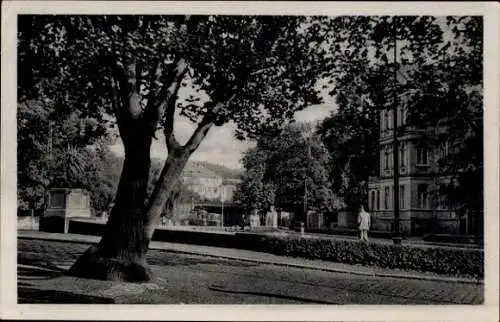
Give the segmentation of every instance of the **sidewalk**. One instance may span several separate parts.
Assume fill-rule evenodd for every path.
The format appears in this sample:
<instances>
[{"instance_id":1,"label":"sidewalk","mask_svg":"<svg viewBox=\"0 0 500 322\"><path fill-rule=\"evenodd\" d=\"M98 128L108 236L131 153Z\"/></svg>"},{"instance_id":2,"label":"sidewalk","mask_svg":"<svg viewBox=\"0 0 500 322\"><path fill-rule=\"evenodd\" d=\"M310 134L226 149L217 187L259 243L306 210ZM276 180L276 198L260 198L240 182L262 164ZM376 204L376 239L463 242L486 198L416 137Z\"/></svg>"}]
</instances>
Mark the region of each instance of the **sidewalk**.
<instances>
[{"instance_id":1,"label":"sidewalk","mask_svg":"<svg viewBox=\"0 0 500 322\"><path fill-rule=\"evenodd\" d=\"M402 245L414 247L425 248L436 248L459 249L481 249L482 247L476 244L462 244L439 242L429 242L416 238L410 238L402 240ZM357 240L360 238L357 236L343 235L332 235L316 233L307 233L304 235L312 237L329 239L342 240ZM370 242L380 244L393 244L393 241L390 239L376 238L369 237ZM295 233L296 236L301 233Z\"/></svg>"},{"instance_id":2,"label":"sidewalk","mask_svg":"<svg viewBox=\"0 0 500 322\"><path fill-rule=\"evenodd\" d=\"M485 281L469 278L460 278L437 274L384 268L372 266L351 265L318 260L311 260L299 258L287 257L264 253L246 250L195 245L153 241L150 245L150 249L161 250L171 252L220 258L265 264L326 271L340 273L379 277L386 277L447 282L456 283L481 284ZM94 236L70 234L47 233L36 231L18 231L18 239L30 239L56 241L75 243L95 244L100 240L100 236Z\"/></svg>"}]
</instances>

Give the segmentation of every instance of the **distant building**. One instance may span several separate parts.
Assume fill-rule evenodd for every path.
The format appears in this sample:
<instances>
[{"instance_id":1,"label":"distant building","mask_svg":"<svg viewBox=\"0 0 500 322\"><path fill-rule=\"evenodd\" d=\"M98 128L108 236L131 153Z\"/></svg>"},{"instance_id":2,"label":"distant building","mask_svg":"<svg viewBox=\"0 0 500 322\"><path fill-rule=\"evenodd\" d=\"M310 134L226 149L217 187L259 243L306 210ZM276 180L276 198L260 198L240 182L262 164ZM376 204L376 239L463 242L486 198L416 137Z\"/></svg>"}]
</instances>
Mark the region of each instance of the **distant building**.
<instances>
[{"instance_id":1,"label":"distant building","mask_svg":"<svg viewBox=\"0 0 500 322\"><path fill-rule=\"evenodd\" d=\"M372 214L373 230L392 231L393 223L394 167L398 165L400 174L399 187L400 224L402 231L410 235L421 235L434 232L470 234L474 233L476 229L473 218L466 216L458 216L448 203L446 196L441 192L443 187L450 182L450 174L440 173L438 165L439 160L446 161L452 147L446 139L446 125L439 128L420 128L413 126L406 126L403 132L398 136L399 144L399 164L395 165L393 161L393 112L390 107L380 112L379 162L380 164L379 175L369 179L368 205ZM409 101L409 93L402 93L398 99L399 104L397 126L406 125L407 121L407 108ZM399 82L405 82L405 72L401 70Z\"/></svg>"},{"instance_id":2,"label":"distant building","mask_svg":"<svg viewBox=\"0 0 500 322\"><path fill-rule=\"evenodd\" d=\"M197 194L201 197L205 199L212 200L217 200L227 202L231 201L236 187L240 180L236 179L226 179L219 176L206 177L202 176L197 176L187 175L183 177L183 181L187 189Z\"/></svg>"},{"instance_id":3,"label":"distant building","mask_svg":"<svg viewBox=\"0 0 500 322\"><path fill-rule=\"evenodd\" d=\"M53 188L49 190L48 206L43 216L40 221L39 229L42 231L68 233L69 229L69 223L71 219L80 218L92 218L92 213L90 203L90 195L88 191L84 189L60 188Z\"/></svg>"},{"instance_id":4,"label":"distant building","mask_svg":"<svg viewBox=\"0 0 500 322\"><path fill-rule=\"evenodd\" d=\"M222 208L218 210L213 209L208 212L210 216L219 213L225 212L224 219L225 224L232 223L233 220L229 218L229 214L233 212L230 203L233 197L234 192L240 180L233 178L226 178L201 166L186 169L182 177L183 186L186 190L180 193L194 193L193 198L181 198L174 204L173 213L173 222L176 224L187 224L195 222L210 222L211 226L216 221L221 222L221 218L216 219L215 217L211 219L207 217L203 220L200 219L195 209L203 205L204 208L212 206Z\"/></svg>"},{"instance_id":5,"label":"distant building","mask_svg":"<svg viewBox=\"0 0 500 322\"><path fill-rule=\"evenodd\" d=\"M197 194L201 197L212 200L219 199L220 201L222 194L222 185L223 181L222 177L217 176L207 177L202 176L184 175L183 180L184 184L187 189Z\"/></svg>"}]
</instances>

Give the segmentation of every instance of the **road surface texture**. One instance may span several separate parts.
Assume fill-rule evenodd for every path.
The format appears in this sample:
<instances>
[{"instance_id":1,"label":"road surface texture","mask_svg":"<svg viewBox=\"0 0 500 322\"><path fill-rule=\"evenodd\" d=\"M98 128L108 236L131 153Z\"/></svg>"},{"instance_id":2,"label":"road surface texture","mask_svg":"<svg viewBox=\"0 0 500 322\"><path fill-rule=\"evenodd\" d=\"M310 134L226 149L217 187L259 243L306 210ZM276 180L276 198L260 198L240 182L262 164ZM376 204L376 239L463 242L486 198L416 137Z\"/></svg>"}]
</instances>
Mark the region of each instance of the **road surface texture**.
<instances>
[{"instance_id":1,"label":"road surface texture","mask_svg":"<svg viewBox=\"0 0 500 322\"><path fill-rule=\"evenodd\" d=\"M349 274L255 263L196 255L182 254L158 250L149 250L148 261L156 276L150 283L140 284L97 281L64 276L64 272L90 245L42 240L28 240L18 239L18 303L116 303L137 304L141 303L154 304L483 304L483 285L479 284L354 275Z\"/></svg>"}]
</instances>

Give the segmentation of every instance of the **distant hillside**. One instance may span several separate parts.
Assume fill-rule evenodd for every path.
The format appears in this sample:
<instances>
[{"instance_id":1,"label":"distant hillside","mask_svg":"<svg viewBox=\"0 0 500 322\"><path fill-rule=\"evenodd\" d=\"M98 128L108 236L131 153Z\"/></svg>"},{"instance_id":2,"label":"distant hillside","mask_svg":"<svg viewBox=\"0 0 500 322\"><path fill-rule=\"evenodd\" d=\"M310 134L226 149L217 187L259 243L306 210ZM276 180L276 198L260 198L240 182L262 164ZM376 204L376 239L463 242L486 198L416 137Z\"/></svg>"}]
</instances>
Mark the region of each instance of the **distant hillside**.
<instances>
[{"instance_id":1,"label":"distant hillside","mask_svg":"<svg viewBox=\"0 0 500 322\"><path fill-rule=\"evenodd\" d=\"M221 165L213 164L208 162L202 161L193 161L188 163L185 170L190 170L205 169L207 170L215 175L220 176L227 179L237 179L243 174L243 170L231 169Z\"/></svg>"},{"instance_id":2,"label":"distant hillside","mask_svg":"<svg viewBox=\"0 0 500 322\"><path fill-rule=\"evenodd\" d=\"M202 161L188 161L188 162L183 172L184 175L188 175L206 177L211 177L218 176L222 177L226 179L239 179L242 174L243 174L243 170L231 169L221 165L213 164L208 162ZM152 167L154 168L161 169L163 166L163 161L158 159L152 159Z\"/></svg>"}]
</instances>

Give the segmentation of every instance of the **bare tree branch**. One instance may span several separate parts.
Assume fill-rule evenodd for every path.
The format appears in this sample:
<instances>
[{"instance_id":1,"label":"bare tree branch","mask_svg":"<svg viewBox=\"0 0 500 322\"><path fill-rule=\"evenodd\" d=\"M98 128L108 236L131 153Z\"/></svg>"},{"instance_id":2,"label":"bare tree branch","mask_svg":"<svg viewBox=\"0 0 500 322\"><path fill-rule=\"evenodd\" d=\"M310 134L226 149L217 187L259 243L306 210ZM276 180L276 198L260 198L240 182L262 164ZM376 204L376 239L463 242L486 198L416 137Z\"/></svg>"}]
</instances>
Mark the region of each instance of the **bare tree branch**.
<instances>
[{"instance_id":1,"label":"bare tree branch","mask_svg":"<svg viewBox=\"0 0 500 322\"><path fill-rule=\"evenodd\" d=\"M232 101L236 96L236 92L225 101L216 103L210 111L208 111L201 121L198 126L195 130L193 134L183 148L187 150L189 154L195 151L212 126L213 126L217 116L217 114L224 106Z\"/></svg>"},{"instance_id":2,"label":"bare tree branch","mask_svg":"<svg viewBox=\"0 0 500 322\"><path fill-rule=\"evenodd\" d=\"M163 63L160 58L154 66L150 81L150 92L148 96L148 102L144 112L145 118L149 123L153 136L157 128L158 122L163 121L165 137L168 149L177 148L180 146L175 137L173 130L174 126L175 104L180 86L183 78L188 69L188 64L186 60L179 55L175 60L171 68L167 73L165 83L157 90L157 86L164 73ZM185 17L183 25L189 33L198 22L198 19L194 19L189 15Z\"/></svg>"},{"instance_id":3,"label":"bare tree branch","mask_svg":"<svg viewBox=\"0 0 500 322\"><path fill-rule=\"evenodd\" d=\"M175 81L171 85L168 92L170 93L169 98L165 101L166 109L166 113L164 123L164 132L166 140L167 147L170 151L173 148L178 148L179 144L175 137L174 130L174 120L176 105L177 98L179 89L180 89L182 80L187 70L187 64L181 62L177 64L175 75Z\"/></svg>"},{"instance_id":4,"label":"bare tree branch","mask_svg":"<svg viewBox=\"0 0 500 322\"><path fill-rule=\"evenodd\" d=\"M164 84L158 94L150 93L145 112L145 119L149 122L151 131L155 132L157 127L158 122L163 121L165 135L168 149L179 146L173 133L175 109L175 103L177 98L177 94L181 86L181 83L187 70L187 62L183 59L178 59L171 70L169 79L166 84ZM152 78L158 81L158 77L161 72L161 65L158 64L155 73L158 75Z\"/></svg>"}]
</instances>

